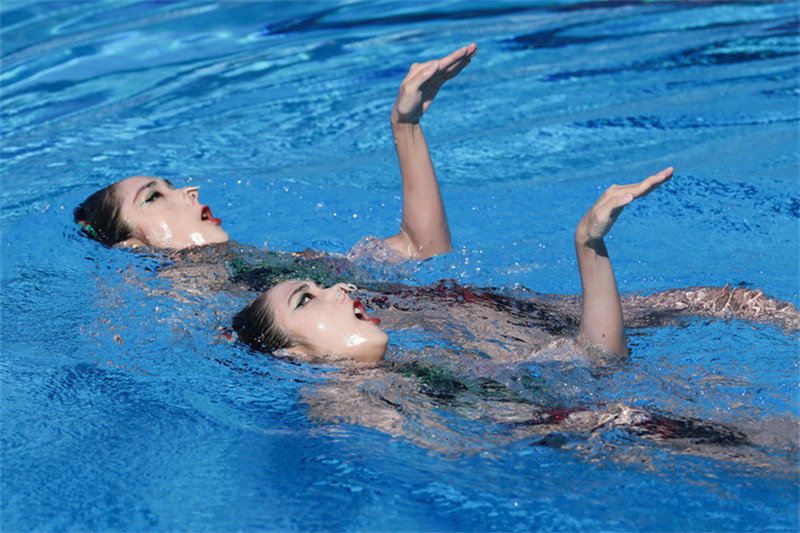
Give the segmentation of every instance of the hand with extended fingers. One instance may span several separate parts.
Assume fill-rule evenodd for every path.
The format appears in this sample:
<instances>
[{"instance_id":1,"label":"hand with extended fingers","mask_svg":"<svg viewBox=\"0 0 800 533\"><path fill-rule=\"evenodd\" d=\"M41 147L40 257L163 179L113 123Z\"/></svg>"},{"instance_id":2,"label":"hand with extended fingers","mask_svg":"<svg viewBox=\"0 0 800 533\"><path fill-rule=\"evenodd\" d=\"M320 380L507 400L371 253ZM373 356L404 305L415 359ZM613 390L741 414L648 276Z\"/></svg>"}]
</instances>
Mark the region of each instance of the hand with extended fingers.
<instances>
[{"instance_id":1,"label":"hand with extended fingers","mask_svg":"<svg viewBox=\"0 0 800 533\"><path fill-rule=\"evenodd\" d=\"M399 92L391 113L391 120L395 123L417 123L427 109L441 87L446 81L454 77L468 64L477 51L476 43L471 43L438 60L412 64L408 73L401 84Z\"/></svg>"},{"instance_id":2,"label":"hand with extended fingers","mask_svg":"<svg viewBox=\"0 0 800 533\"><path fill-rule=\"evenodd\" d=\"M644 197L670 179L674 170L672 166L638 183L623 185L613 185L606 190L600 198L583 217L576 230L576 240L584 245L600 239L608 233L624 207L636 199Z\"/></svg>"}]
</instances>

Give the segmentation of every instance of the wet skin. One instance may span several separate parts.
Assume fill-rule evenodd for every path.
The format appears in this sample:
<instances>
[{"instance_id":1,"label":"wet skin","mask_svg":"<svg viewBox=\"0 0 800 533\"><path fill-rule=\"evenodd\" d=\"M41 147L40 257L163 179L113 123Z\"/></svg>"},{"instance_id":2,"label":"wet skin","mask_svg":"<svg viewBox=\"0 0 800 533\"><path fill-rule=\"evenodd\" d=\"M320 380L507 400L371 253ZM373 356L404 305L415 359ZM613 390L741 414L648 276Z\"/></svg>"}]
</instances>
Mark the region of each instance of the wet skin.
<instances>
[{"instance_id":1,"label":"wet skin","mask_svg":"<svg viewBox=\"0 0 800 533\"><path fill-rule=\"evenodd\" d=\"M292 340L292 344L287 350L296 357L332 360L347 359L367 363L382 361L388 342L388 336L348 294L356 287L341 283L325 289L312 280L290 280L270 288L263 304L270 307L276 323Z\"/></svg>"},{"instance_id":2,"label":"wet skin","mask_svg":"<svg viewBox=\"0 0 800 533\"><path fill-rule=\"evenodd\" d=\"M116 184L115 192L120 204L120 214L125 223L134 230L132 237L120 243L121 246L141 246L145 245L161 248L181 249L193 246L225 242L229 240L228 234L222 229L220 220L212 217L210 209L200 203L197 187L176 188L165 179L135 175Z\"/></svg>"}]
</instances>

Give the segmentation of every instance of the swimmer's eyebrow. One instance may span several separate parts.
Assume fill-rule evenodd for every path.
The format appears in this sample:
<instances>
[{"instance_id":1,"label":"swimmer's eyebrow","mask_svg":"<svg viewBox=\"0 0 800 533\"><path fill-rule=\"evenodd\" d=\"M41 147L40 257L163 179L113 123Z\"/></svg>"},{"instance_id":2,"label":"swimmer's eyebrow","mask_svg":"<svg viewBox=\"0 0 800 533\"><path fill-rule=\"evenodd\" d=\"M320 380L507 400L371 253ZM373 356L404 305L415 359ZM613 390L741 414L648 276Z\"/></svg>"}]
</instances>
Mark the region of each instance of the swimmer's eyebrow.
<instances>
[{"instance_id":1,"label":"swimmer's eyebrow","mask_svg":"<svg viewBox=\"0 0 800 533\"><path fill-rule=\"evenodd\" d=\"M291 301L294 296L298 293L308 289L309 286L308 283L304 283L295 289L290 295L287 301L287 306L291 307Z\"/></svg>"},{"instance_id":2,"label":"swimmer's eyebrow","mask_svg":"<svg viewBox=\"0 0 800 533\"><path fill-rule=\"evenodd\" d=\"M171 189L175 189L175 187L169 180L165 179L163 180Z\"/></svg>"},{"instance_id":3,"label":"swimmer's eyebrow","mask_svg":"<svg viewBox=\"0 0 800 533\"><path fill-rule=\"evenodd\" d=\"M157 181L153 180L141 187L137 192L134 198L135 203L139 196L143 191L156 185Z\"/></svg>"}]
</instances>

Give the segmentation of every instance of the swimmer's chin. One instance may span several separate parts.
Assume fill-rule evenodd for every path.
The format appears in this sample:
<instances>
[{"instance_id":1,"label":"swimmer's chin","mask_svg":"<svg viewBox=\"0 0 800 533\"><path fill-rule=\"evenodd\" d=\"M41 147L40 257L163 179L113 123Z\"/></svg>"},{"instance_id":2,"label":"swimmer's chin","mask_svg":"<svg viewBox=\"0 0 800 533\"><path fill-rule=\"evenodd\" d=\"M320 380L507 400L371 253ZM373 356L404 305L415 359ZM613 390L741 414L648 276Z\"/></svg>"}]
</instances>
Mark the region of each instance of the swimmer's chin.
<instances>
[{"instance_id":1,"label":"swimmer's chin","mask_svg":"<svg viewBox=\"0 0 800 533\"><path fill-rule=\"evenodd\" d=\"M363 358L356 358L355 361L362 364L376 366L385 361L389 338L388 334L377 326L375 327L380 331L381 335L370 354Z\"/></svg>"},{"instance_id":2,"label":"swimmer's chin","mask_svg":"<svg viewBox=\"0 0 800 533\"><path fill-rule=\"evenodd\" d=\"M363 357L356 357L351 360L353 365L364 367L374 367L379 365L385 361L385 359L388 343L388 335L385 341L381 341L381 344L376 348L375 352Z\"/></svg>"},{"instance_id":3,"label":"swimmer's chin","mask_svg":"<svg viewBox=\"0 0 800 533\"><path fill-rule=\"evenodd\" d=\"M342 354L330 354L325 357L326 361L352 367L364 368L377 366L384 362L389 340L388 334L377 326L373 326L381 335L374 335L369 342L359 345L352 350Z\"/></svg>"},{"instance_id":4,"label":"swimmer's chin","mask_svg":"<svg viewBox=\"0 0 800 533\"><path fill-rule=\"evenodd\" d=\"M155 251L170 252L174 252L223 244L231 242L227 233L223 231L224 236L218 236L212 239L207 239L200 235L195 233L192 234L191 242L177 243L157 243L157 244L146 242L136 238L132 238L121 241L114 245L113 247L135 249L147 249Z\"/></svg>"},{"instance_id":5,"label":"swimmer's chin","mask_svg":"<svg viewBox=\"0 0 800 533\"><path fill-rule=\"evenodd\" d=\"M350 353L330 352L322 354L311 353L302 347L298 346L294 346L274 351L273 355L311 363L313 364L330 365L347 368L373 368L379 366L384 363L388 344L388 334L383 337L378 343L367 350L356 353Z\"/></svg>"}]
</instances>

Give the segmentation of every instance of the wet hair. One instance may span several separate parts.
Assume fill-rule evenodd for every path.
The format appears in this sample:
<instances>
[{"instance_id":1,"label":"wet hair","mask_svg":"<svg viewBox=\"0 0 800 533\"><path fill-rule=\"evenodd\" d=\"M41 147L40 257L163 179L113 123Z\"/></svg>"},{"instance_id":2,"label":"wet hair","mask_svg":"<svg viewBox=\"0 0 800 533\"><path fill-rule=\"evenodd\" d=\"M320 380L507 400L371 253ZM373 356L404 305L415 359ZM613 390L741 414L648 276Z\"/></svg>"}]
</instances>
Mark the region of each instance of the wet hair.
<instances>
[{"instance_id":1,"label":"wet hair","mask_svg":"<svg viewBox=\"0 0 800 533\"><path fill-rule=\"evenodd\" d=\"M120 202L116 194L116 183L93 193L73 211L74 221L81 226L82 232L89 237L107 246L113 246L133 236L133 230L122 218L120 212Z\"/></svg>"},{"instance_id":2,"label":"wet hair","mask_svg":"<svg viewBox=\"0 0 800 533\"><path fill-rule=\"evenodd\" d=\"M292 340L288 334L281 330L280 326L276 323L273 311L267 303L267 293L264 292L250 304L241 310L233 317L232 326L238 335L238 339L256 350L270 353L276 350L291 346Z\"/></svg>"}]
</instances>

